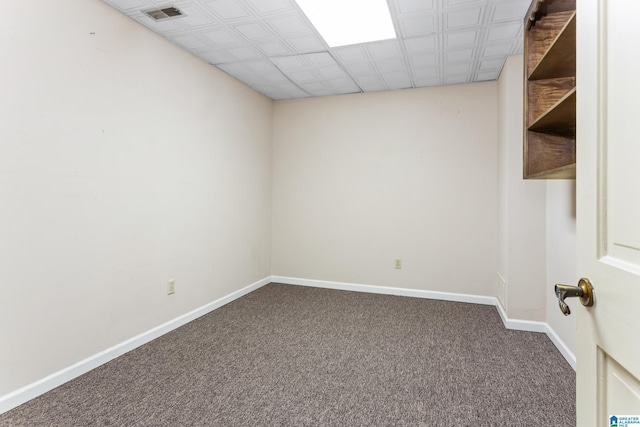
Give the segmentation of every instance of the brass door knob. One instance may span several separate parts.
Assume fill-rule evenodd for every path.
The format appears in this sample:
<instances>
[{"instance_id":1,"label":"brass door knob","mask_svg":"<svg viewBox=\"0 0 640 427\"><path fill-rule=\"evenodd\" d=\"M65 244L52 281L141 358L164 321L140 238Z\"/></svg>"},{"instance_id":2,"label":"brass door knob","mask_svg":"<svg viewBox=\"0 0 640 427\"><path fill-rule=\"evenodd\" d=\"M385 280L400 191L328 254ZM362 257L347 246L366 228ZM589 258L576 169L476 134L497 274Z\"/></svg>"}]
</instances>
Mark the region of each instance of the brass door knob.
<instances>
[{"instance_id":1,"label":"brass door knob","mask_svg":"<svg viewBox=\"0 0 640 427\"><path fill-rule=\"evenodd\" d=\"M560 309L565 316L569 316L571 312L569 306L565 303L565 298L572 297L579 297L580 301L584 306L589 307L594 304L593 287L590 281L584 277L579 280L578 286L574 286L558 284L555 285L555 294L558 299Z\"/></svg>"}]
</instances>

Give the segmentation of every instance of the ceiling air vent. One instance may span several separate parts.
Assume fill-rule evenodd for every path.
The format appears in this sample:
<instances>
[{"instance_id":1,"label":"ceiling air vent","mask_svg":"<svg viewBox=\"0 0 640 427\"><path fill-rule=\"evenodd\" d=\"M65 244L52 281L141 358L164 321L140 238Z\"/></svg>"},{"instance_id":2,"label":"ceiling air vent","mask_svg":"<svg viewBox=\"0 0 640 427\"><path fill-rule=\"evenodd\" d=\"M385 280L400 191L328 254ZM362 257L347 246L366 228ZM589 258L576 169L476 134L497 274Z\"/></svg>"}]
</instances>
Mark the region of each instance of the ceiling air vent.
<instances>
[{"instance_id":1,"label":"ceiling air vent","mask_svg":"<svg viewBox=\"0 0 640 427\"><path fill-rule=\"evenodd\" d=\"M171 6L167 6L169 7L164 7L159 9L147 10L142 11L153 19L157 21L164 20L171 18L179 17L184 15L178 8Z\"/></svg>"}]
</instances>

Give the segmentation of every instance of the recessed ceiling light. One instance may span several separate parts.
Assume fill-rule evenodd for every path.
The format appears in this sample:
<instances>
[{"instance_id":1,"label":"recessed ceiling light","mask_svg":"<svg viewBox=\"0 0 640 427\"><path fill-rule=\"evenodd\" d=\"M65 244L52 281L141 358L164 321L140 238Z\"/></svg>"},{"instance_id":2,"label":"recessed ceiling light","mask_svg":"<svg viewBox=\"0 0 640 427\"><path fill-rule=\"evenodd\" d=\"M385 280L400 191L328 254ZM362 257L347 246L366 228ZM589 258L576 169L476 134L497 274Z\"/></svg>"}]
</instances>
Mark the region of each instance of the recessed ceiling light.
<instances>
[{"instance_id":1,"label":"recessed ceiling light","mask_svg":"<svg viewBox=\"0 0 640 427\"><path fill-rule=\"evenodd\" d=\"M295 0L308 18L330 47L334 47L397 38L386 0Z\"/></svg>"}]
</instances>

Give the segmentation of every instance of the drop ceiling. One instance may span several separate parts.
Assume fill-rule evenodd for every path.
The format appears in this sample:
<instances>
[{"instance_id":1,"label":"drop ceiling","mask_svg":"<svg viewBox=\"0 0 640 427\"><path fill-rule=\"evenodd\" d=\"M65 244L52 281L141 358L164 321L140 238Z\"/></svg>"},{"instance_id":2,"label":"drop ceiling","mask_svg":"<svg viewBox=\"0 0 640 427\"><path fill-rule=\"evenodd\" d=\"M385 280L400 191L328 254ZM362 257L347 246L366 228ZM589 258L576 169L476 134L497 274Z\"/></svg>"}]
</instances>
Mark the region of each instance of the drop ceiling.
<instances>
[{"instance_id":1,"label":"drop ceiling","mask_svg":"<svg viewBox=\"0 0 640 427\"><path fill-rule=\"evenodd\" d=\"M143 25L270 98L276 100L456 84L494 80L498 78L507 56L522 53L523 19L531 0L388 0L398 39L331 48L325 42L293 0L180 0L172 1L140 0L102 0ZM174 5L186 15L156 22L142 11Z\"/></svg>"}]
</instances>

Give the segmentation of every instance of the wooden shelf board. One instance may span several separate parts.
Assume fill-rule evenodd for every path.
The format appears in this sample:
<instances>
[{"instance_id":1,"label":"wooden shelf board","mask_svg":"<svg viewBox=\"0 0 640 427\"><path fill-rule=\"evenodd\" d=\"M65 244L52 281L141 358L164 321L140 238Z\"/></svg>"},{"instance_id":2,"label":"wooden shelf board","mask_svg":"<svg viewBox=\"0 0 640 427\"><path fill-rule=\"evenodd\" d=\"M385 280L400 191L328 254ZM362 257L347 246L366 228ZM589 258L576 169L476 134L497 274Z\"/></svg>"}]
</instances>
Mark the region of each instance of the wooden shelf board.
<instances>
[{"instance_id":1,"label":"wooden shelf board","mask_svg":"<svg viewBox=\"0 0 640 427\"><path fill-rule=\"evenodd\" d=\"M527 129L531 131L540 132L556 131L559 129L575 129L576 107L576 90L574 87L554 105L552 106L533 123Z\"/></svg>"},{"instance_id":2,"label":"wooden shelf board","mask_svg":"<svg viewBox=\"0 0 640 427\"><path fill-rule=\"evenodd\" d=\"M526 175L522 178L526 179L576 179L576 164L574 163L568 165L540 172L535 174Z\"/></svg>"},{"instance_id":3,"label":"wooden shelf board","mask_svg":"<svg viewBox=\"0 0 640 427\"><path fill-rule=\"evenodd\" d=\"M564 78L550 79L542 80L528 81L527 102L528 110L527 119L527 127L539 120L541 116L549 111L573 89L575 89L576 80L575 77L566 77Z\"/></svg>"},{"instance_id":4,"label":"wooden shelf board","mask_svg":"<svg viewBox=\"0 0 640 427\"><path fill-rule=\"evenodd\" d=\"M576 70L576 11L570 13L570 17L564 26L551 43L544 43L544 38L536 41L539 45L534 47L539 51L545 52L541 57L534 52L532 56L533 61L529 63L528 74L529 80L536 80L557 77L564 77L575 76ZM564 17L568 12L556 13L558 20L567 18ZM547 19L556 18L556 16L549 15L544 18ZM531 31L535 31L534 27Z\"/></svg>"}]
</instances>

